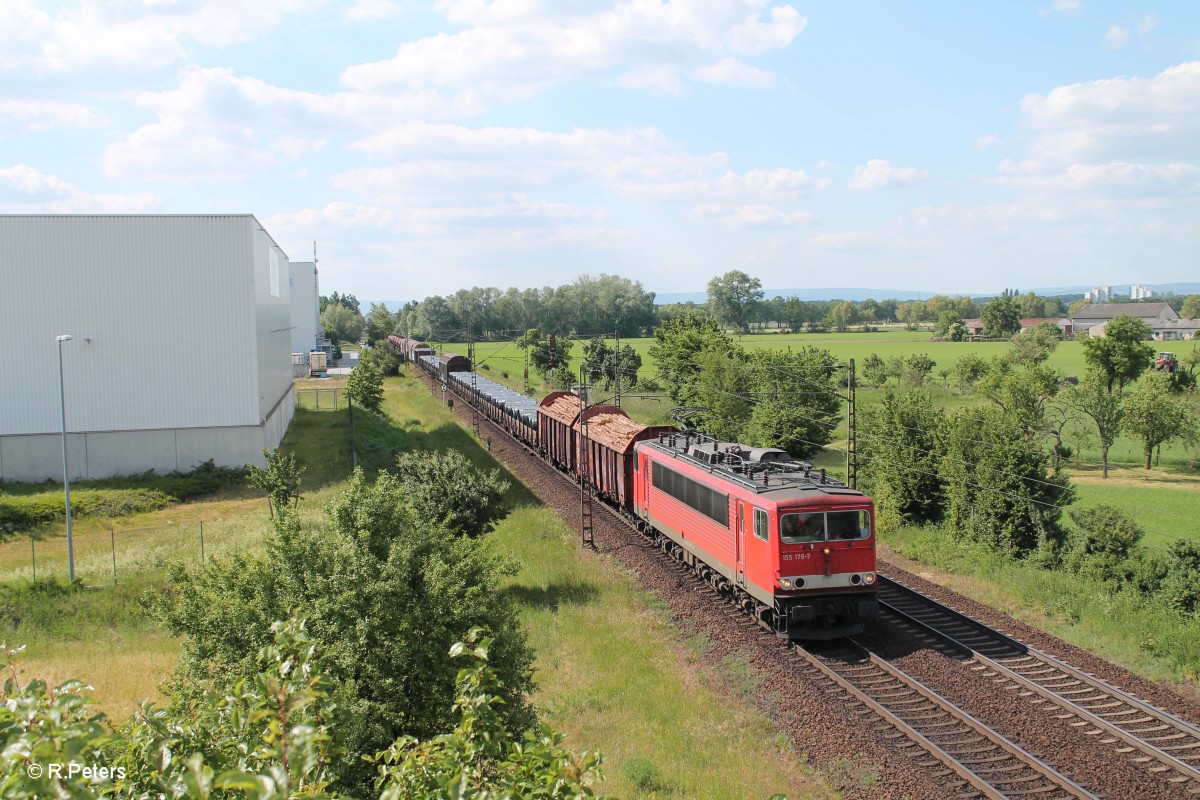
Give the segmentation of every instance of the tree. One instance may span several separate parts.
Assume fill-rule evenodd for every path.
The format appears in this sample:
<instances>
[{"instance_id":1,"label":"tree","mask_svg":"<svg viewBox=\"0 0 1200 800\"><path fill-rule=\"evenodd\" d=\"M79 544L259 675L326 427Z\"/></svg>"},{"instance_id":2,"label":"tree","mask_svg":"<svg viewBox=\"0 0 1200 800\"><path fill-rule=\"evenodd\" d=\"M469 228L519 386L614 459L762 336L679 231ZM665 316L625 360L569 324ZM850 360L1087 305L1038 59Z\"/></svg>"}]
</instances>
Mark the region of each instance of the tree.
<instances>
[{"instance_id":1,"label":"tree","mask_svg":"<svg viewBox=\"0 0 1200 800\"><path fill-rule=\"evenodd\" d=\"M360 364L369 364L384 377L399 374L400 354L385 340L375 342L372 346L360 351Z\"/></svg>"},{"instance_id":2,"label":"tree","mask_svg":"<svg viewBox=\"0 0 1200 800\"><path fill-rule=\"evenodd\" d=\"M891 375L888 363L876 353L872 353L863 360L861 372L867 383L870 385L878 387L883 386Z\"/></svg>"},{"instance_id":3,"label":"tree","mask_svg":"<svg viewBox=\"0 0 1200 800\"><path fill-rule=\"evenodd\" d=\"M990 369L990 365L983 357L976 353L966 353L952 366L952 374L960 386L964 388L975 384L985 377Z\"/></svg>"},{"instance_id":4,"label":"tree","mask_svg":"<svg viewBox=\"0 0 1200 800\"><path fill-rule=\"evenodd\" d=\"M1007 338L1017 333L1020 329L1021 311L1012 291L1006 289L1003 294L988 301L980 312L980 318L984 324L984 335L988 337Z\"/></svg>"},{"instance_id":5,"label":"tree","mask_svg":"<svg viewBox=\"0 0 1200 800\"><path fill-rule=\"evenodd\" d=\"M1154 350L1146 342L1151 333L1149 326L1140 319L1125 314L1121 314L1106 324L1104 336L1089 336L1082 341L1085 362L1105 376L1109 393L1115 385L1118 390L1123 389L1126 383L1135 380L1153 362Z\"/></svg>"},{"instance_id":6,"label":"tree","mask_svg":"<svg viewBox=\"0 0 1200 800\"><path fill-rule=\"evenodd\" d=\"M1049 359L1062 339L1062 331L1056 324L1045 322L1016 334L1012 338L1008 356L1014 362L1020 365L1029 366L1039 364Z\"/></svg>"},{"instance_id":7,"label":"tree","mask_svg":"<svg viewBox=\"0 0 1200 800\"><path fill-rule=\"evenodd\" d=\"M714 317L718 321L729 325L739 332L748 331L747 321L751 318L753 307L764 297L759 278L752 278L744 272L735 270L710 280L707 287L708 303Z\"/></svg>"},{"instance_id":8,"label":"tree","mask_svg":"<svg viewBox=\"0 0 1200 800\"><path fill-rule=\"evenodd\" d=\"M946 485L948 522L955 535L979 541L1019 558L1038 549L1051 554L1060 546L1065 534L1060 524L1061 507L1071 504L1074 493L1065 475L1051 473L1048 468L1049 455L1036 443L1011 433L1017 421L999 409L973 408L961 411L950 419L945 432L942 457L938 470Z\"/></svg>"},{"instance_id":9,"label":"tree","mask_svg":"<svg viewBox=\"0 0 1200 800\"><path fill-rule=\"evenodd\" d=\"M1056 372L1037 363L1017 370L1005 369L1002 364L992 368L987 376L980 383L980 390L1020 426L1028 440L1034 441L1045 432L1044 416L1047 403L1058 393L1058 376Z\"/></svg>"},{"instance_id":10,"label":"tree","mask_svg":"<svg viewBox=\"0 0 1200 800\"><path fill-rule=\"evenodd\" d=\"M365 320L364 333L367 343L374 343L386 340L386 337L396 331L396 320L384 304L380 303L373 303Z\"/></svg>"},{"instance_id":11,"label":"tree","mask_svg":"<svg viewBox=\"0 0 1200 800\"><path fill-rule=\"evenodd\" d=\"M252 485L267 495L270 515L274 517L276 513L280 513L289 506L294 508L300 498L300 476L304 470L297 466L295 452L273 451L263 449L263 453L266 463L266 468L260 468L254 465L248 465L249 479Z\"/></svg>"},{"instance_id":12,"label":"tree","mask_svg":"<svg viewBox=\"0 0 1200 800\"><path fill-rule=\"evenodd\" d=\"M753 404L746 427L747 443L753 446L780 448L798 457L807 458L820 451L833 437L833 433L841 419L842 400L838 392L838 379L842 372L829 351L807 347L795 351L759 350L752 353L750 365L753 372Z\"/></svg>"},{"instance_id":13,"label":"tree","mask_svg":"<svg viewBox=\"0 0 1200 800\"><path fill-rule=\"evenodd\" d=\"M1186 319L1195 319L1200 317L1200 294L1191 294L1186 297L1181 307L1180 316Z\"/></svg>"},{"instance_id":14,"label":"tree","mask_svg":"<svg viewBox=\"0 0 1200 800\"><path fill-rule=\"evenodd\" d=\"M850 301L839 301L832 306L826 319L827 324L831 325L837 332L845 332L849 326L858 323L861 319L858 311Z\"/></svg>"},{"instance_id":15,"label":"tree","mask_svg":"<svg viewBox=\"0 0 1200 800\"><path fill-rule=\"evenodd\" d=\"M1076 386L1068 386L1063 395L1064 401L1070 407L1091 420L1097 432L1102 461L1103 478L1108 478L1108 452L1121 430L1124 417L1121 394L1109 392L1103 377L1097 373L1090 373Z\"/></svg>"},{"instance_id":16,"label":"tree","mask_svg":"<svg viewBox=\"0 0 1200 800\"><path fill-rule=\"evenodd\" d=\"M648 353L657 365L661 381L666 385L669 396L677 405L698 405L697 392L698 355L702 350L732 351L737 349L732 339L724 333L712 318L694 311L689 311L654 330L654 341L649 347Z\"/></svg>"},{"instance_id":17,"label":"tree","mask_svg":"<svg viewBox=\"0 0 1200 800\"><path fill-rule=\"evenodd\" d=\"M361 336L365 322L360 314L339 303L329 303L321 314L321 324L326 336L334 342L350 342L357 343Z\"/></svg>"},{"instance_id":18,"label":"tree","mask_svg":"<svg viewBox=\"0 0 1200 800\"><path fill-rule=\"evenodd\" d=\"M552 335L544 337L539 329L533 327L515 341L518 348L527 351L529 362L543 379L554 385L562 385L562 378L560 374L564 371L573 374L569 367L573 343L569 338ZM568 378L565 385L570 386L575 379Z\"/></svg>"},{"instance_id":19,"label":"tree","mask_svg":"<svg viewBox=\"0 0 1200 800\"><path fill-rule=\"evenodd\" d=\"M697 425L719 439L730 441L742 441L755 403L753 393L755 372L741 349L726 349L716 345L702 350L694 355L694 381L690 388L690 401L684 404L704 407L706 411L697 417Z\"/></svg>"},{"instance_id":20,"label":"tree","mask_svg":"<svg viewBox=\"0 0 1200 800\"><path fill-rule=\"evenodd\" d=\"M396 459L396 478L400 485L402 501L419 523L443 527L462 536L479 536L491 530L494 523L507 515L508 507L504 497L511 485L502 478L499 469L484 470L475 468L460 451L418 451L402 452Z\"/></svg>"},{"instance_id":21,"label":"tree","mask_svg":"<svg viewBox=\"0 0 1200 800\"><path fill-rule=\"evenodd\" d=\"M351 294L340 295L336 291L327 296L319 296L319 311L323 313L327 306L332 305L341 305L349 310L354 314L362 316L359 302L355 296Z\"/></svg>"},{"instance_id":22,"label":"tree","mask_svg":"<svg viewBox=\"0 0 1200 800\"><path fill-rule=\"evenodd\" d=\"M361 362L352 370L347 382L347 391L351 399L361 407L376 412L380 409L383 397L383 379L381 373L368 361Z\"/></svg>"},{"instance_id":23,"label":"tree","mask_svg":"<svg viewBox=\"0 0 1200 800\"><path fill-rule=\"evenodd\" d=\"M937 364L926 354L914 354L905 360L895 357L900 360L895 369L895 373L899 376L902 382L909 385L918 387L924 384L925 380Z\"/></svg>"},{"instance_id":24,"label":"tree","mask_svg":"<svg viewBox=\"0 0 1200 800\"><path fill-rule=\"evenodd\" d=\"M1163 444L1175 439L1191 440L1196 434L1196 421L1185 400L1170 392L1169 376L1164 373L1150 371L1145 374L1134 391L1125 401L1125 431L1142 440L1144 453L1144 468L1150 470L1153 452Z\"/></svg>"},{"instance_id":25,"label":"tree","mask_svg":"<svg viewBox=\"0 0 1200 800\"><path fill-rule=\"evenodd\" d=\"M622 387L627 388L637 383L637 376L642 364L641 356L628 344L622 345L618 351L614 346L610 346L604 339L596 337L584 345L583 359L592 371L592 381L600 383L606 391L615 384L619 374Z\"/></svg>"},{"instance_id":26,"label":"tree","mask_svg":"<svg viewBox=\"0 0 1200 800\"><path fill-rule=\"evenodd\" d=\"M920 392L896 393L888 390L881 402L864 410L859 428L860 473L863 486L875 499L880 517L891 527L904 524L923 524L940 521L945 513L945 484L938 471L940 456L938 436L945 424L944 413L927 394Z\"/></svg>"},{"instance_id":27,"label":"tree","mask_svg":"<svg viewBox=\"0 0 1200 800\"><path fill-rule=\"evenodd\" d=\"M960 341L964 338L965 330L963 323L963 319L957 310L952 309L940 312L935 330L935 335L951 341Z\"/></svg>"},{"instance_id":28,"label":"tree","mask_svg":"<svg viewBox=\"0 0 1200 800\"><path fill-rule=\"evenodd\" d=\"M271 624L295 609L303 609L315 648L313 664L333 681L331 695L346 715L338 730L350 756L337 765L337 783L355 796L365 796L375 771L360 756L381 751L403 734L423 738L452 730L456 669L443 657L454 642L463 640L473 628L481 627L496 636L488 655L500 679L504 721L514 733L528 729L534 718L528 700L533 659L512 596L497 589L516 569L484 542L414 519L403 483L385 471L372 483L357 469L346 487L330 501L325 522L301 524L292 512L275 517L273 533L260 553L238 552L209 561L197 570L171 569L170 590L154 598L153 611L172 633L185 638L175 680L178 702L185 705L195 699L195 688L214 680L223 691L258 672L254 652L272 642Z\"/></svg>"}]
</instances>

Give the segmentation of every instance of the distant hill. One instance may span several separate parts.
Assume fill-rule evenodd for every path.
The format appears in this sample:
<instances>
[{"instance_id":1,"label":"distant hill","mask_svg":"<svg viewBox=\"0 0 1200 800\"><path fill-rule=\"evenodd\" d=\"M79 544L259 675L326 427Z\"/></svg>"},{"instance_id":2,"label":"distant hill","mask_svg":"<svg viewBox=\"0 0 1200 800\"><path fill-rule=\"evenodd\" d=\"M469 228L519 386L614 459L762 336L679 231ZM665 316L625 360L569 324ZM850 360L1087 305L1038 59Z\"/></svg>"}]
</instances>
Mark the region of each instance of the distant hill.
<instances>
[{"instance_id":1,"label":"distant hill","mask_svg":"<svg viewBox=\"0 0 1200 800\"><path fill-rule=\"evenodd\" d=\"M807 288L803 289L764 289L764 296L768 299L775 297L796 297L805 301L826 300L848 300L859 301L869 299L881 301L887 299L906 301L927 299L937 294L954 296L961 294L957 292L859 288ZM707 298L706 292L663 293L657 294L655 302L659 305L692 302L698 304L704 303ZM1147 284L1155 293L1173 293L1182 295L1200 293L1200 282L1178 282L1162 284ZM1093 289L1097 285L1073 286L1031 289L1035 294L1047 297L1066 295L1080 295ZM1129 294L1130 284L1109 284L1114 294ZM997 296L999 292L989 294L981 293L969 293L972 298L987 298ZM1018 289L1022 294L1030 289Z\"/></svg>"}]
</instances>

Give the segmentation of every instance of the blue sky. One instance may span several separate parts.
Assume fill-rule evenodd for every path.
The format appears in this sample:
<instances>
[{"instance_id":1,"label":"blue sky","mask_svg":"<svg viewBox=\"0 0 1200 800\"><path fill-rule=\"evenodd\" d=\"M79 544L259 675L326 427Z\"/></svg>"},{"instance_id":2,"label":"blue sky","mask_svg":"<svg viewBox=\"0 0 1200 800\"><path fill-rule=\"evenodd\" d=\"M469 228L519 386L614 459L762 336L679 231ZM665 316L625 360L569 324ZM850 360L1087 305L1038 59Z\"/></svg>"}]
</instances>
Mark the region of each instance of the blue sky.
<instances>
[{"instance_id":1,"label":"blue sky","mask_svg":"<svg viewBox=\"0 0 1200 800\"><path fill-rule=\"evenodd\" d=\"M778 0L443 0L421 3L398 0L5 0L0 5L0 213L254 213L294 260L307 259L316 240L323 288L370 298L409 299L475 285L557 286L583 273L628 275L657 292L699 291L712 276L737 268L761 278L765 287L876 287L968 292L1083 284L1200 280L1200 5L1193 0L1148 3L1075 0L944 2L782 2Z\"/></svg>"}]
</instances>

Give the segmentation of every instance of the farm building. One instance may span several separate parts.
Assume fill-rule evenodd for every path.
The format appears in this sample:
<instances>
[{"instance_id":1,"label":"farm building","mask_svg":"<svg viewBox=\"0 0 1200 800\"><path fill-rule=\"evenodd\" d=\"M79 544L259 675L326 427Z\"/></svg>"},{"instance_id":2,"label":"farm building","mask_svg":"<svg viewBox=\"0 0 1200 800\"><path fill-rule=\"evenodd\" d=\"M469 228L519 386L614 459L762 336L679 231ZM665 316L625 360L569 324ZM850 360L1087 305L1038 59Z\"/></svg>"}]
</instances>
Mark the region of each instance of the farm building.
<instances>
[{"instance_id":1,"label":"farm building","mask_svg":"<svg viewBox=\"0 0 1200 800\"><path fill-rule=\"evenodd\" d=\"M1168 303L1102 303L1081 306L1074 314L1070 321L1076 334L1103 335L1104 325L1122 314L1141 319L1153 329L1169 321L1178 320L1179 316Z\"/></svg>"},{"instance_id":2,"label":"farm building","mask_svg":"<svg viewBox=\"0 0 1200 800\"><path fill-rule=\"evenodd\" d=\"M62 480L59 350L60 346L70 472L73 479L190 469L209 458L222 466L262 462L261 450L278 445L293 415L295 401L290 362L292 348L288 258L253 215L0 216L0 338L10 356L9 370L0 387L0 479L17 481ZM59 345L59 335L73 337Z\"/></svg>"}]
</instances>

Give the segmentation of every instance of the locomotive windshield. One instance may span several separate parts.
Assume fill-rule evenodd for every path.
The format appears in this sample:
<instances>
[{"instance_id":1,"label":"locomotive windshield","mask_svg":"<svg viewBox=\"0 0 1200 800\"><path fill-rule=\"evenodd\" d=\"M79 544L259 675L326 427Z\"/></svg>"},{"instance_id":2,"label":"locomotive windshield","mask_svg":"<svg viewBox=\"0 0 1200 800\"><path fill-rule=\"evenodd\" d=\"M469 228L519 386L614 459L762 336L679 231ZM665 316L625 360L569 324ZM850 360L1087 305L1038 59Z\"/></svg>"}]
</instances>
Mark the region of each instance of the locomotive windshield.
<instances>
[{"instance_id":1,"label":"locomotive windshield","mask_svg":"<svg viewBox=\"0 0 1200 800\"><path fill-rule=\"evenodd\" d=\"M785 513L780 516L780 534L782 543L792 544L831 540L865 539L870 536L870 516L867 510L803 513Z\"/></svg>"}]
</instances>

